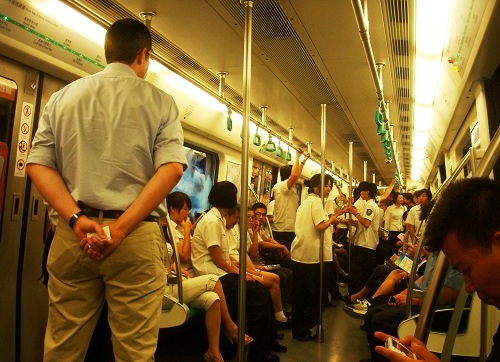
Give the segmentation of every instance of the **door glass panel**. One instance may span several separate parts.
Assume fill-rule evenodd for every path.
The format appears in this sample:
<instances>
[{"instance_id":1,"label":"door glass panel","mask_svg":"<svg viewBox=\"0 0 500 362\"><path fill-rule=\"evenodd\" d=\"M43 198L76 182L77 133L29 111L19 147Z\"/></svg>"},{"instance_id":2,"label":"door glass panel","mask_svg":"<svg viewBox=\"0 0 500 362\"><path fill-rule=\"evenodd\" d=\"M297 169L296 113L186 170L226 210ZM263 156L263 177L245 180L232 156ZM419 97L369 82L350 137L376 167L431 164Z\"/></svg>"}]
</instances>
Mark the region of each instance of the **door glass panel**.
<instances>
[{"instance_id":1,"label":"door glass panel","mask_svg":"<svg viewBox=\"0 0 500 362\"><path fill-rule=\"evenodd\" d=\"M8 166L9 154L11 147L12 129L14 121L15 111L15 102L17 94L17 87L16 83L6 78L0 77L0 169L1 173L0 186L0 235L2 230L2 225L4 205L4 197L6 189L6 182Z\"/></svg>"}]
</instances>

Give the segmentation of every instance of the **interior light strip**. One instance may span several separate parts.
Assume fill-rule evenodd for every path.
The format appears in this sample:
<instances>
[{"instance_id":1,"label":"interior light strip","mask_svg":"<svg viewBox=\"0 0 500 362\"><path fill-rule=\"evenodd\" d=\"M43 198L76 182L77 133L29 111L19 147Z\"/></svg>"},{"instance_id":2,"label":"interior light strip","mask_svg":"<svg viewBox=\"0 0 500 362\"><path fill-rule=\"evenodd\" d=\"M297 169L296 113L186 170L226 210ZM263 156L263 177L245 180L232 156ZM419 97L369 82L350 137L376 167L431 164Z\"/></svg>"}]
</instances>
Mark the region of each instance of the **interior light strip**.
<instances>
[{"instance_id":1,"label":"interior light strip","mask_svg":"<svg viewBox=\"0 0 500 362\"><path fill-rule=\"evenodd\" d=\"M102 64L64 45L28 27L3 14L0 13L1 19L14 25L28 32L61 48L67 51L72 54L77 56L84 60L97 66L103 69L106 67Z\"/></svg>"}]
</instances>

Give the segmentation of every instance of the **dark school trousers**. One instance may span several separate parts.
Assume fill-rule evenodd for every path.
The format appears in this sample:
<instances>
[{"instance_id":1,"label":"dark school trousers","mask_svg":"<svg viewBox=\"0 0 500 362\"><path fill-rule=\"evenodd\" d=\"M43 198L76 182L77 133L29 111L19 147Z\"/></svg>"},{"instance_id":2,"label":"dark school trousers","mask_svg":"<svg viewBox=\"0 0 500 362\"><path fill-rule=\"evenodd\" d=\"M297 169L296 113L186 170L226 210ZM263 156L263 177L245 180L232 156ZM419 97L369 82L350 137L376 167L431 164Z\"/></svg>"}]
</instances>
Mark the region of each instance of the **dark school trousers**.
<instances>
[{"instance_id":1,"label":"dark school trousers","mask_svg":"<svg viewBox=\"0 0 500 362\"><path fill-rule=\"evenodd\" d=\"M293 232L288 232L274 231L273 229L273 236L274 240L287 247L288 250L291 251L291 245L295 237L295 233ZM293 268L291 260L278 260L282 267L283 266L289 268L293 270Z\"/></svg>"},{"instance_id":2,"label":"dark school trousers","mask_svg":"<svg viewBox=\"0 0 500 362\"><path fill-rule=\"evenodd\" d=\"M375 260L375 250L355 245L351 246L351 260L349 280L348 286L348 290L351 295L357 293L364 287L376 265Z\"/></svg>"},{"instance_id":3,"label":"dark school trousers","mask_svg":"<svg viewBox=\"0 0 500 362\"><path fill-rule=\"evenodd\" d=\"M268 356L271 351L271 347L276 341L276 329L274 321L274 314L271 296L268 289L260 283L246 281L246 308L245 313L247 330L249 335L253 337L254 341L250 345L248 358L257 360ZM232 318L236 323L238 320L238 274L227 274L218 278L222 284L229 312Z\"/></svg>"},{"instance_id":4,"label":"dark school trousers","mask_svg":"<svg viewBox=\"0 0 500 362\"><path fill-rule=\"evenodd\" d=\"M295 337L309 336L311 328L318 324L319 315L320 275L320 264L307 264L293 261L294 270L292 302L292 335Z\"/></svg>"}]
</instances>

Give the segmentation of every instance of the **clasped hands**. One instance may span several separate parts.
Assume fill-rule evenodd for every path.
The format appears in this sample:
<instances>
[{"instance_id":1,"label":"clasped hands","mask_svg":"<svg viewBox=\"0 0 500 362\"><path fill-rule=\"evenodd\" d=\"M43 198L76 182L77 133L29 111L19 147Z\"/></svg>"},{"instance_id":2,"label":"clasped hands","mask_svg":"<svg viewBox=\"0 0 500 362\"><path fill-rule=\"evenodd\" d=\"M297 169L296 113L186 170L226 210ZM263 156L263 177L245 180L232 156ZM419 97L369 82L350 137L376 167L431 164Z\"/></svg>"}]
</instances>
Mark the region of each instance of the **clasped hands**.
<instances>
[{"instance_id":1,"label":"clasped hands","mask_svg":"<svg viewBox=\"0 0 500 362\"><path fill-rule=\"evenodd\" d=\"M85 255L94 260L102 260L105 258L120 244L124 237L120 233L114 224L104 225L98 223L88 218L80 218L85 219L75 225L74 229L75 233L80 240L80 247ZM104 230L105 226L109 228L109 239Z\"/></svg>"}]
</instances>

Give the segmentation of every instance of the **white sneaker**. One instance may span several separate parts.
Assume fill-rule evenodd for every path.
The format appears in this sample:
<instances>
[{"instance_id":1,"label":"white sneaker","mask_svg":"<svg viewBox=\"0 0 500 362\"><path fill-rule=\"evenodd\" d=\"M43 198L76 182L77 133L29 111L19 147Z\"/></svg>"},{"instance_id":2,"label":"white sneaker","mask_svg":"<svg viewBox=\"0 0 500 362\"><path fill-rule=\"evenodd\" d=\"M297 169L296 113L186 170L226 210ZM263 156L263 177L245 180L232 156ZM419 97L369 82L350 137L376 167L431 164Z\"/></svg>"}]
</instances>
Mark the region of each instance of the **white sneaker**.
<instances>
[{"instance_id":1,"label":"white sneaker","mask_svg":"<svg viewBox=\"0 0 500 362\"><path fill-rule=\"evenodd\" d=\"M343 307L343 311L350 316L354 318L363 319L367 311L365 311L354 309L355 308L351 305L344 304Z\"/></svg>"},{"instance_id":2,"label":"white sneaker","mask_svg":"<svg viewBox=\"0 0 500 362\"><path fill-rule=\"evenodd\" d=\"M367 311L369 306L372 304L368 302L369 301L365 299L361 301L360 300L356 300L353 307L354 307L354 309L362 311Z\"/></svg>"}]
</instances>

